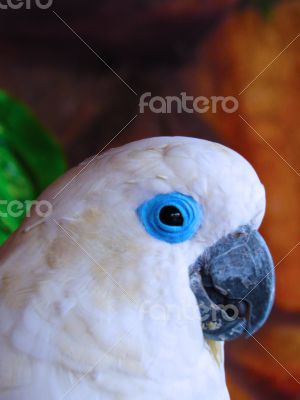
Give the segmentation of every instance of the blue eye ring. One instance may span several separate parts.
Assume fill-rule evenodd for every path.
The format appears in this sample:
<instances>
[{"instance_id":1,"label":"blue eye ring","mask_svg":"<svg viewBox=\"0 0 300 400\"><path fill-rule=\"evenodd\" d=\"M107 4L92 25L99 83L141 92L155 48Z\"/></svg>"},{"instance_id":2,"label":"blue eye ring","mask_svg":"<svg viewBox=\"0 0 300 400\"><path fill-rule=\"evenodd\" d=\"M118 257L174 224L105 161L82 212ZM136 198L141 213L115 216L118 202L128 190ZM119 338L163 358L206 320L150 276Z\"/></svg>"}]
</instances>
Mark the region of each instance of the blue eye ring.
<instances>
[{"instance_id":1,"label":"blue eye ring","mask_svg":"<svg viewBox=\"0 0 300 400\"><path fill-rule=\"evenodd\" d=\"M201 226L203 221L203 207L190 196L177 192L172 192L174 193L159 194L139 206L136 211L141 222L148 233L155 238L172 244L183 242L193 237ZM166 207L177 209L180 214L181 224L174 225L170 225L162 221L161 214L162 210Z\"/></svg>"}]
</instances>

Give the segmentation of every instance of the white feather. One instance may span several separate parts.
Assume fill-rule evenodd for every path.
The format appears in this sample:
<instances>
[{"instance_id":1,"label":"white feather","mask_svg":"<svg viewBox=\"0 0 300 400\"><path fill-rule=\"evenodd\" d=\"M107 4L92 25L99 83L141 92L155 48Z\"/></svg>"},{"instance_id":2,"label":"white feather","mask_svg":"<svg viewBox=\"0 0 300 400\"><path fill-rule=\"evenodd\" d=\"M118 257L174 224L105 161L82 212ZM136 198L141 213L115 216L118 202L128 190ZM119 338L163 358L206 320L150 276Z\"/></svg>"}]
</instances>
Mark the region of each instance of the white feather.
<instances>
[{"instance_id":1,"label":"white feather","mask_svg":"<svg viewBox=\"0 0 300 400\"><path fill-rule=\"evenodd\" d=\"M36 224L38 217L33 215L1 250L0 333L0 400L88 400L147 399L228 400L223 363L219 365L203 337L198 306L189 286L188 267L210 245L227 233L246 223L251 223L256 227L260 224L265 208L264 190L252 167L239 155L220 145L192 138L154 138L133 143L112 151L74 169L49 188L40 198L51 201L60 190L60 195L55 198L53 215L40 224ZM170 245L150 237L139 222L135 212L139 204L156 194L178 191L191 195L204 205L205 219L203 227L190 241L175 245Z\"/></svg>"}]
</instances>

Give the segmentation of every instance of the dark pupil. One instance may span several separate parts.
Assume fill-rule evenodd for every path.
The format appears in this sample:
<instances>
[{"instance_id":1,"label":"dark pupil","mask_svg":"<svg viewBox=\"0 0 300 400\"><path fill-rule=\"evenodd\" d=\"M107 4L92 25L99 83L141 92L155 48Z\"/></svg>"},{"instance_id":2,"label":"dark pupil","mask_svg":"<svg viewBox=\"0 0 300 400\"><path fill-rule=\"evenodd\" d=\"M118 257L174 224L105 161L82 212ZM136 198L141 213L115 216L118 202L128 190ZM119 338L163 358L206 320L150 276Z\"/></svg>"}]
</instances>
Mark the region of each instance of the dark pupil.
<instances>
[{"instance_id":1,"label":"dark pupil","mask_svg":"<svg viewBox=\"0 0 300 400\"><path fill-rule=\"evenodd\" d=\"M174 206L166 206L161 209L159 216L162 223L166 225L175 226L182 226L184 222L183 217L179 209Z\"/></svg>"}]
</instances>

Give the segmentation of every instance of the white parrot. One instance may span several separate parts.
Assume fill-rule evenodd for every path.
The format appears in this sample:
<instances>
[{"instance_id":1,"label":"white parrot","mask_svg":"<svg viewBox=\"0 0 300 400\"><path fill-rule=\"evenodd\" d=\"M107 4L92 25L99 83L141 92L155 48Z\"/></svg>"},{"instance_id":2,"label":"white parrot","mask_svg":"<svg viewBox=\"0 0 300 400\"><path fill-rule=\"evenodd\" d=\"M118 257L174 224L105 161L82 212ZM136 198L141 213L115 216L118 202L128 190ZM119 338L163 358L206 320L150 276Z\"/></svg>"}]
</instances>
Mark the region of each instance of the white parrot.
<instances>
[{"instance_id":1,"label":"white parrot","mask_svg":"<svg viewBox=\"0 0 300 400\"><path fill-rule=\"evenodd\" d=\"M233 151L219 144L189 137L157 137L136 142L109 151L85 162L72 170L46 190L40 199L53 203L52 213L41 219L35 212L1 249L0 272L0 400L217 400L229 399L224 371L223 342L259 328L269 314L274 294L274 278L271 258L265 244L257 232L265 211L265 191L254 170L246 160ZM221 308L228 305L239 311L235 318ZM267 273L267 278L255 287Z\"/></svg>"}]
</instances>

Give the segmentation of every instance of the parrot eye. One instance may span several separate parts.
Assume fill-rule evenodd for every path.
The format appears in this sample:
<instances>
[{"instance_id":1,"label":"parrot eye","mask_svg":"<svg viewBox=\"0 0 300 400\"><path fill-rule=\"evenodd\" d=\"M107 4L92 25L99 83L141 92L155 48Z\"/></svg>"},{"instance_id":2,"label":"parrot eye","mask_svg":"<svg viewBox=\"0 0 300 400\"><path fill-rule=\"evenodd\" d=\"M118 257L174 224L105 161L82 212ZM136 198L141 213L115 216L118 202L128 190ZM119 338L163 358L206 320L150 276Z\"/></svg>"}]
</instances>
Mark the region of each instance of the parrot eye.
<instances>
[{"instance_id":1,"label":"parrot eye","mask_svg":"<svg viewBox=\"0 0 300 400\"><path fill-rule=\"evenodd\" d=\"M200 227L203 221L203 207L195 201L191 196L186 195L176 192L173 193L160 194L145 202L138 207L137 212L139 218L145 229L149 234L157 239L170 243L179 243L190 239L197 231Z\"/></svg>"},{"instance_id":2,"label":"parrot eye","mask_svg":"<svg viewBox=\"0 0 300 400\"><path fill-rule=\"evenodd\" d=\"M166 225L175 226L182 226L184 222L184 220L180 210L176 207L174 206L166 206L162 208L161 208L159 216L161 222Z\"/></svg>"}]
</instances>

